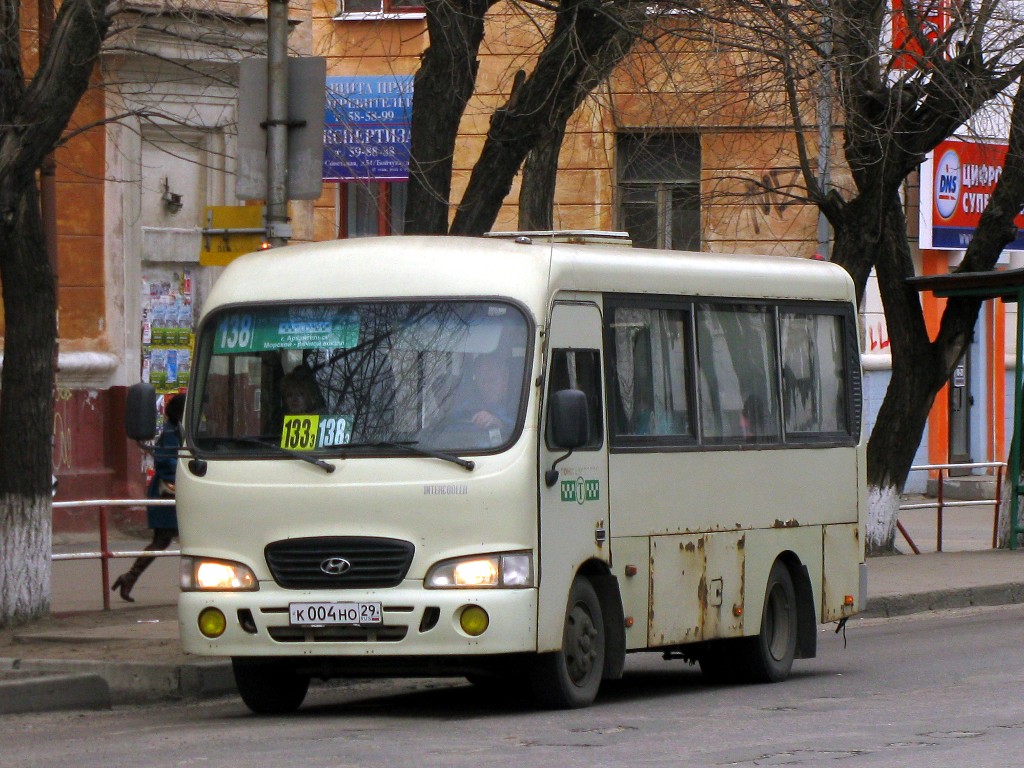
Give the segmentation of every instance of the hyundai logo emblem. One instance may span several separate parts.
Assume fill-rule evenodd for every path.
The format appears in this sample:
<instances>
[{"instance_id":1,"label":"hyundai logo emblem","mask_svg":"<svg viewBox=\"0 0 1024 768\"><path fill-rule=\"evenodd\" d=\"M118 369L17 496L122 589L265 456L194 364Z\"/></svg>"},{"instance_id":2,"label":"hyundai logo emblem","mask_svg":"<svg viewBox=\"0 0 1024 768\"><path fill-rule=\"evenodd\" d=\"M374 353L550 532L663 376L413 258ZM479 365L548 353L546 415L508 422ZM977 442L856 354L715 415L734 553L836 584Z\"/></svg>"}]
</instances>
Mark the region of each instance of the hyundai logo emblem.
<instances>
[{"instance_id":1,"label":"hyundai logo emblem","mask_svg":"<svg viewBox=\"0 0 1024 768\"><path fill-rule=\"evenodd\" d=\"M347 572L352 568L352 564L347 560L341 557L330 557L320 562L320 570L327 575L341 575Z\"/></svg>"}]
</instances>

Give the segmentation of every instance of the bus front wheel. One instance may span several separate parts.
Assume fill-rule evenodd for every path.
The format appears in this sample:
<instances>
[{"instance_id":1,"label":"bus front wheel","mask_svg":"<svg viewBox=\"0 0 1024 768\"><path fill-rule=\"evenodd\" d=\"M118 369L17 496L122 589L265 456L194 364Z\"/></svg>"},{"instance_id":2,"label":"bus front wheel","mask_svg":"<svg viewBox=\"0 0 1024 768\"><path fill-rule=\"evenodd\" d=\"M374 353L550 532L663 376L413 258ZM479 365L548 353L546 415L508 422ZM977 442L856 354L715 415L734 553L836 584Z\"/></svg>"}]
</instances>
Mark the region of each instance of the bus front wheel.
<instances>
[{"instance_id":1,"label":"bus front wheel","mask_svg":"<svg viewBox=\"0 0 1024 768\"><path fill-rule=\"evenodd\" d=\"M571 588L564 621L562 647L559 651L539 655L534 661L531 669L530 682L536 701L546 707L561 709L578 708L590 705L596 697L602 678L606 643L600 602L590 581L582 577L577 577Z\"/></svg>"},{"instance_id":2,"label":"bus front wheel","mask_svg":"<svg viewBox=\"0 0 1024 768\"><path fill-rule=\"evenodd\" d=\"M780 559L774 563L768 578L759 634L744 640L743 658L747 680L754 682L780 682L789 676L795 655L798 630L798 612L795 588L788 569Z\"/></svg>"},{"instance_id":3,"label":"bus front wheel","mask_svg":"<svg viewBox=\"0 0 1024 768\"><path fill-rule=\"evenodd\" d=\"M232 666L237 688L243 701L250 710L257 714L286 714L296 711L301 705L307 693L310 681L309 677L297 674L287 663L276 661L253 660L241 658L232 658Z\"/></svg>"}]
</instances>

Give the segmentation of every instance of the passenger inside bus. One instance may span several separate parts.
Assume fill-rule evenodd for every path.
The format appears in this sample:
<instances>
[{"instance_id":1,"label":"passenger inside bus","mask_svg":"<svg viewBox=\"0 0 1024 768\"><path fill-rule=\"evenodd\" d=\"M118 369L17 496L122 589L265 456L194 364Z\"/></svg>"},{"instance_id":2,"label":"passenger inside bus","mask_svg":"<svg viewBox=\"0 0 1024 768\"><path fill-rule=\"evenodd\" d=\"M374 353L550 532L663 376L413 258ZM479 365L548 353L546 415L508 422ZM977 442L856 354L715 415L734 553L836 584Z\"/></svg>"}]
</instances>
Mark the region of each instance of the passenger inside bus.
<instances>
[{"instance_id":1,"label":"passenger inside bus","mask_svg":"<svg viewBox=\"0 0 1024 768\"><path fill-rule=\"evenodd\" d=\"M768 430L767 423L766 407L763 398L753 393L745 399L740 419L740 426L744 439L751 440L765 435Z\"/></svg>"},{"instance_id":2,"label":"passenger inside bus","mask_svg":"<svg viewBox=\"0 0 1024 768\"><path fill-rule=\"evenodd\" d=\"M301 363L281 379L281 395L285 414L308 414L322 412L325 407L325 403L312 371Z\"/></svg>"}]
</instances>

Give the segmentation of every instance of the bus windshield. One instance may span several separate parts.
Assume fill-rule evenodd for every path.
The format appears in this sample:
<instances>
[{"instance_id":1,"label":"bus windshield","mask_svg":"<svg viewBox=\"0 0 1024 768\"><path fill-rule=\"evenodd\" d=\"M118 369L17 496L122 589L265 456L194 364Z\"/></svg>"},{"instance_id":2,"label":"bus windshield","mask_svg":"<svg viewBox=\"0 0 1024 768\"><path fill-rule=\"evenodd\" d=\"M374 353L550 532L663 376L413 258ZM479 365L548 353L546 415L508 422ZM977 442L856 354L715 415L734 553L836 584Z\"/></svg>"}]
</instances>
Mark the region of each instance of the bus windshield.
<instances>
[{"instance_id":1,"label":"bus windshield","mask_svg":"<svg viewBox=\"0 0 1024 768\"><path fill-rule=\"evenodd\" d=\"M411 447L455 453L496 451L514 441L521 427L530 338L528 319L516 305L497 301L416 301L408 302L326 303L230 307L211 315L203 324L197 349L196 377L192 384L193 407L189 431L195 451L279 457L283 449L319 455L384 454L409 455Z\"/></svg>"}]
</instances>

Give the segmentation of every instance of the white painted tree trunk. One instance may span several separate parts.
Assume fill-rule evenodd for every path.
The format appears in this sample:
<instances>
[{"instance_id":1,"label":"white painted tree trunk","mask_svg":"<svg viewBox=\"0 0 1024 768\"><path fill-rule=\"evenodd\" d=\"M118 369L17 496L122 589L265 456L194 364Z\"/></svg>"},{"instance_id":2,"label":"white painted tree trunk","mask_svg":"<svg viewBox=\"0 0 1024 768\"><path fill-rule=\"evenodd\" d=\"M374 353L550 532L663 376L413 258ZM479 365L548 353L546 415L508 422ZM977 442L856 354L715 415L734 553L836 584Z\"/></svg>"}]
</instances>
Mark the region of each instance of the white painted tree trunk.
<instances>
[{"instance_id":1,"label":"white painted tree trunk","mask_svg":"<svg viewBox=\"0 0 1024 768\"><path fill-rule=\"evenodd\" d=\"M997 523L997 548L1009 548L1010 544L1010 500L1012 491L1008 472L1004 472L1000 492L1000 502L999 513ZM1023 511L1018 507L1018 516Z\"/></svg>"},{"instance_id":2,"label":"white painted tree trunk","mask_svg":"<svg viewBox=\"0 0 1024 768\"><path fill-rule=\"evenodd\" d=\"M47 496L36 497L8 494L0 497L0 626L24 623L43 616L49 612L51 585L52 524L50 500Z\"/></svg>"},{"instance_id":3,"label":"white painted tree trunk","mask_svg":"<svg viewBox=\"0 0 1024 768\"><path fill-rule=\"evenodd\" d=\"M886 553L893 551L900 501L900 493L895 486L878 487L868 485L867 519L866 524L866 550L868 554Z\"/></svg>"}]
</instances>

